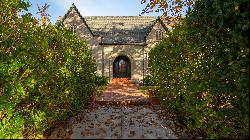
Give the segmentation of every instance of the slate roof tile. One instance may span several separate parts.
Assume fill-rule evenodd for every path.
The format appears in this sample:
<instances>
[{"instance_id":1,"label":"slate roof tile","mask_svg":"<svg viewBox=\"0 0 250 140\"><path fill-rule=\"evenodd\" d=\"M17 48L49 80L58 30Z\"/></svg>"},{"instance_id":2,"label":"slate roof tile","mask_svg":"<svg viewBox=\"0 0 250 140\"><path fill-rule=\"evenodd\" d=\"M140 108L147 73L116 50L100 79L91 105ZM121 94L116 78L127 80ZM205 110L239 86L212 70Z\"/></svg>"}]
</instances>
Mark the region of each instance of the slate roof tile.
<instances>
[{"instance_id":1,"label":"slate roof tile","mask_svg":"<svg viewBox=\"0 0 250 140\"><path fill-rule=\"evenodd\" d=\"M78 10L74 4L72 4L72 5L66 14L59 20L58 20L56 24L59 25L64 21L72 9L75 9L83 21L89 29L92 34L93 35L102 37L102 39L100 43L105 43L109 44L116 43L141 43L145 42L145 37L148 35L152 28L159 18L155 16L87 16L83 17ZM165 22L161 22L166 31L168 29Z\"/></svg>"},{"instance_id":2,"label":"slate roof tile","mask_svg":"<svg viewBox=\"0 0 250 140\"><path fill-rule=\"evenodd\" d=\"M93 34L102 36L102 43L125 43L123 42L130 43L139 43L143 42L145 37L150 30L151 28L154 24L157 18L158 17L148 16L90 16L88 17L84 17L84 18L86 22L89 26L93 33Z\"/></svg>"}]
</instances>

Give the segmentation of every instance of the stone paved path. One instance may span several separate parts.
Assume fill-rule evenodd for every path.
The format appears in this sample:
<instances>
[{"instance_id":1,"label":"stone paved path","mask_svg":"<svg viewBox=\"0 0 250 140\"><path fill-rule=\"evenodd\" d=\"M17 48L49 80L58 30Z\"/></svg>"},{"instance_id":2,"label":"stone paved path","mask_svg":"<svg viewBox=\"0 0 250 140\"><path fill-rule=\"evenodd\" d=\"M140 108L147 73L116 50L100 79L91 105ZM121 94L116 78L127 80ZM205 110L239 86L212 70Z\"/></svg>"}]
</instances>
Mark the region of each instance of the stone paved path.
<instances>
[{"instance_id":1,"label":"stone paved path","mask_svg":"<svg viewBox=\"0 0 250 140\"><path fill-rule=\"evenodd\" d=\"M105 103L114 103L116 102L124 104L149 104L149 99L142 93L141 92L136 85L130 84L122 84L110 83L107 88L99 98L98 96L95 100L96 102Z\"/></svg>"},{"instance_id":2,"label":"stone paved path","mask_svg":"<svg viewBox=\"0 0 250 140\"><path fill-rule=\"evenodd\" d=\"M171 130L162 125L163 123L158 119L157 114L152 111L151 109L144 106L124 107L115 107L101 106L87 113L86 114L81 122L74 125L73 130L72 138L75 139L81 138L110 139L160 139L158 138L165 139L169 139L169 138L173 139L177 138Z\"/></svg>"},{"instance_id":3,"label":"stone paved path","mask_svg":"<svg viewBox=\"0 0 250 140\"><path fill-rule=\"evenodd\" d=\"M136 88L138 87L134 86L130 86L114 84L109 84L107 88L101 96L96 99L98 101L104 101L102 100L109 101L121 101L142 100L146 100L145 95L141 93L141 91Z\"/></svg>"},{"instance_id":4,"label":"stone paved path","mask_svg":"<svg viewBox=\"0 0 250 140\"><path fill-rule=\"evenodd\" d=\"M84 110L76 116L69 119L68 123L62 128L58 128L54 130L48 138L51 139L65 138L78 139L176 139L178 138L173 132L157 115L157 110L161 107L158 105L147 105L148 99L138 90L136 86L132 85L129 86L116 84L110 84L106 90L100 98L96 98L96 102L92 104L92 106ZM143 105L135 105L121 104L125 101L128 102L144 101L147 103ZM106 102L112 102L114 101L120 103L119 105L103 105L99 103L103 101Z\"/></svg>"}]
</instances>

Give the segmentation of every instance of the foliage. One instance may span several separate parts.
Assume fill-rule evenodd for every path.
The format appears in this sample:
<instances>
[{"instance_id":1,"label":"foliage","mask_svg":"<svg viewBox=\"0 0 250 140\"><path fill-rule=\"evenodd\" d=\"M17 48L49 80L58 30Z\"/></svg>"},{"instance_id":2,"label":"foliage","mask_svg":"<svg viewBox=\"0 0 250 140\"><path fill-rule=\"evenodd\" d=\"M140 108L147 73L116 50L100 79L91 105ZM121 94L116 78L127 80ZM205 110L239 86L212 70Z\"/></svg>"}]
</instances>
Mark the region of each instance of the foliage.
<instances>
[{"instance_id":1,"label":"foliage","mask_svg":"<svg viewBox=\"0 0 250 140\"><path fill-rule=\"evenodd\" d=\"M94 96L96 97L100 97L105 90L106 90L107 86L105 85L101 86L96 86L95 89L96 87Z\"/></svg>"},{"instance_id":2,"label":"foliage","mask_svg":"<svg viewBox=\"0 0 250 140\"><path fill-rule=\"evenodd\" d=\"M249 47L249 39L248 35L249 27L249 4L247 0L240 0L236 1L232 0L225 1L219 0L209 1L201 0L197 0L195 4L192 13L188 14L185 20L180 23L173 31L169 33L167 38L160 42L150 53L151 73L155 80L163 105L172 111L179 114L183 123L187 125L189 129L194 131L199 130L203 130L205 138L249 138Z\"/></svg>"},{"instance_id":3,"label":"foliage","mask_svg":"<svg viewBox=\"0 0 250 140\"><path fill-rule=\"evenodd\" d=\"M95 79L95 84L99 86L107 85L108 83L109 77L103 76L96 76Z\"/></svg>"},{"instance_id":4,"label":"foliage","mask_svg":"<svg viewBox=\"0 0 250 140\"><path fill-rule=\"evenodd\" d=\"M29 7L29 4L21 0L5 0L0 3L0 55L0 138L42 138L43 132L63 121L69 116L74 114L89 98L94 91L95 81L95 71L94 62L90 52L85 42L80 41L78 37L74 35L63 27L57 27L50 24L46 27L43 20L40 25L39 21L31 17L31 14L25 14L20 17L18 12L25 10Z\"/></svg>"},{"instance_id":5,"label":"foliage","mask_svg":"<svg viewBox=\"0 0 250 140\"><path fill-rule=\"evenodd\" d=\"M47 21L51 20L49 19L50 15L48 13L48 9L50 6L50 4L49 6L46 2L44 6L43 4L41 7L38 5L37 4L38 10L37 14L40 14L41 19L40 20L42 21L42 25L46 25L46 21Z\"/></svg>"},{"instance_id":6,"label":"foliage","mask_svg":"<svg viewBox=\"0 0 250 140\"><path fill-rule=\"evenodd\" d=\"M153 82L154 78L150 75L147 75L143 80L144 87L145 86L154 86L154 80Z\"/></svg>"},{"instance_id":7,"label":"foliage","mask_svg":"<svg viewBox=\"0 0 250 140\"><path fill-rule=\"evenodd\" d=\"M141 86L140 85L139 90L141 90L141 92L149 97L150 96L152 96L152 94L150 93L154 92L156 96L158 96L157 93L157 89L159 89L155 86Z\"/></svg>"},{"instance_id":8,"label":"foliage","mask_svg":"<svg viewBox=\"0 0 250 140\"><path fill-rule=\"evenodd\" d=\"M157 12L161 14L162 14L162 18L171 22L171 21L178 20L182 19L182 16L191 11L192 8L193 10L193 6L195 2L195 0L141 0L141 4L146 4L145 8L142 10L141 14L144 14L153 12Z\"/></svg>"}]
</instances>

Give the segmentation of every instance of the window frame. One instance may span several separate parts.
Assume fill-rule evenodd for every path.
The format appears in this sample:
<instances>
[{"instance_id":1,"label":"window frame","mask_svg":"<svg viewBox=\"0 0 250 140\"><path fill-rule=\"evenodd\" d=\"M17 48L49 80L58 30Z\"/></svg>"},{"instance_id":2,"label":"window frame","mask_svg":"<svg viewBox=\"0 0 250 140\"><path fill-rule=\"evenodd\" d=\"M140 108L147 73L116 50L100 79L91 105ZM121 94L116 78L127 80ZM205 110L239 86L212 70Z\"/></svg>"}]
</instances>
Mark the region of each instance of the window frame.
<instances>
[{"instance_id":1,"label":"window frame","mask_svg":"<svg viewBox=\"0 0 250 140\"><path fill-rule=\"evenodd\" d=\"M156 40L158 41L162 39L163 37L163 32L159 29L157 29L156 32Z\"/></svg>"},{"instance_id":2,"label":"window frame","mask_svg":"<svg viewBox=\"0 0 250 140\"><path fill-rule=\"evenodd\" d=\"M71 25L70 29L75 35L77 31L77 26L78 25L75 24Z\"/></svg>"}]
</instances>

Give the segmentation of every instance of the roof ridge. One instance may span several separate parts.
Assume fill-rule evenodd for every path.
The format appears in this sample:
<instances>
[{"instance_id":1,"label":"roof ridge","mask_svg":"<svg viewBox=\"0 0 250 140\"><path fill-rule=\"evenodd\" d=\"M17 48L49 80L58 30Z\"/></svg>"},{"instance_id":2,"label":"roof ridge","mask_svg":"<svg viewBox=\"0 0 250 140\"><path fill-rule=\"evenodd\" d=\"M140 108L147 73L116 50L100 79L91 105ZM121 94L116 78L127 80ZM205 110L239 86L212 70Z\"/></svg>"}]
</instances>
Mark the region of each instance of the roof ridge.
<instances>
[{"instance_id":1,"label":"roof ridge","mask_svg":"<svg viewBox=\"0 0 250 140\"><path fill-rule=\"evenodd\" d=\"M104 18L111 19L119 19L117 18L124 19L128 19L126 18L131 19L156 19L159 17L157 16L82 16L85 18L101 18L99 19L103 18L106 19Z\"/></svg>"},{"instance_id":2,"label":"roof ridge","mask_svg":"<svg viewBox=\"0 0 250 140\"><path fill-rule=\"evenodd\" d=\"M74 3L73 3L67 12L58 23L63 23L63 22L71 11L74 10L78 15L89 30L93 37L94 36L101 36L102 38L102 43L132 43L141 42L145 41L145 38L153 28L156 23L159 22L163 25L164 24L161 19L157 16L82 16L78 9L77 8ZM168 29L164 26L163 26L166 31Z\"/></svg>"},{"instance_id":3,"label":"roof ridge","mask_svg":"<svg viewBox=\"0 0 250 140\"><path fill-rule=\"evenodd\" d=\"M83 16L86 17L159 17L157 16Z\"/></svg>"}]
</instances>

